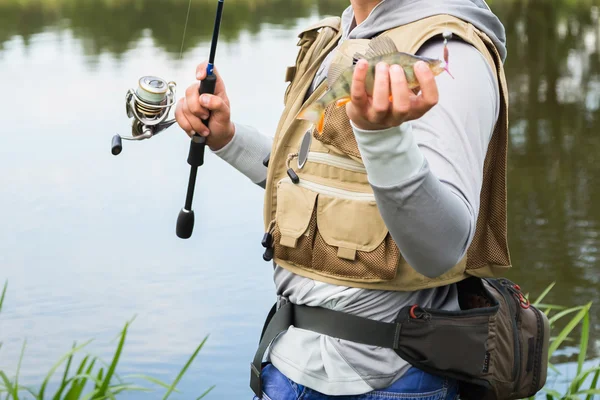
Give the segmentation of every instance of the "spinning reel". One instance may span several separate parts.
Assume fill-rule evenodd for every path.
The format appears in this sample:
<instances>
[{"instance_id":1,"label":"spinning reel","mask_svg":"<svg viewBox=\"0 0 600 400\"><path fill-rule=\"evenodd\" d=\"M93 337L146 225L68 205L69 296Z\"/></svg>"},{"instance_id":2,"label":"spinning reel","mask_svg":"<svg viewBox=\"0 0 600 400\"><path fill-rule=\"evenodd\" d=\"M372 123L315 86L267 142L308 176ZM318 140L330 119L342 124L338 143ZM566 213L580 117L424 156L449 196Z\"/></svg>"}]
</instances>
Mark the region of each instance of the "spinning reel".
<instances>
[{"instance_id":1,"label":"spinning reel","mask_svg":"<svg viewBox=\"0 0 600 400\"><path fill-rule=\"evenodd\" d=\"M112 139L111 153L116 156L122 152L122 139L135 141L148 139L168 128L176 122L174 119L167 120L171 108L175 103L176 86L175 82L167 82L160 78L152 76L145 76L140 78L136 89L129 89L126 95L126 113L129 118L134 118L131 129L131 136L127 136L115 135Z\"/></svg>"},{"instance_id":2,"label":"spinning reel","mask_svg":"<svg viewBox=\"0 0 600 400\"><path fill-rule=\"evenodd\" d=\"M129 140L142 140L150 138L174 124L176 119L167 120L171 108L175 103L175 94L176 84L153 76L144 76L139 80L137 89L128 91L126 97L126 112L129 118L133 118L131 136L125 136L115 135L112 140L111 153L116 156L122 152L122 139ZM190 166L190 171L185 203L178 215L176 227L176 233L179 238L184 239L190 238L193 231L195 219L192 205L198 168L204 164L206 138L195 133L191 138L187 162ZM205 79L200 83L199 94L214 94L217 78L214 72L214 62L223 7L225 0L218 0L213 35ZM205 126L209 127L208 118L202 121Z\"/></svg>"}]
</instances>

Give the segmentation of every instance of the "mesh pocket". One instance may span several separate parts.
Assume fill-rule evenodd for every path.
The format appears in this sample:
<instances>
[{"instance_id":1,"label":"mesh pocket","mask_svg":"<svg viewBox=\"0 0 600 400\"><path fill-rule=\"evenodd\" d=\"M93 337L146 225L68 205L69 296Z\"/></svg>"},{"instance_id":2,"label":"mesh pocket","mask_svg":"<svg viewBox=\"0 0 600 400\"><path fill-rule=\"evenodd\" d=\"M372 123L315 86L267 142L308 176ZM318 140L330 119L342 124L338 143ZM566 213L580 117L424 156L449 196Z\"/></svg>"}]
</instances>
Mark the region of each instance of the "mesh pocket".
<instances>
[{"instance_id":1,"label":"mesh pocket","mask_svg":"<svg viewBox=\"0 0 600 400\"><path fill-rule=\"evenodd\" d=\"M312 261L313 269L325 274L333 276L356 279L364 281L373 281L390 280L394 278L396 274L396 270L400 256L399 250L388 233L385 240L376 249L370 252L357 251L355 260L349 260L339 257L337 253L338 249L327 244L319 232L317 230L312 257Z\"/></svg>"},{"instance_id":2,"label":"mesh pocket","mask_svg":"<svg viewBox=\"0 0 600 400\"><path fill-rule=\"evenodd\" d=\"M312 251L314 242L316 227L316 207L313 211L306 233L297 238L296 247L288 247L280 244L281 238L281 233L276 223L273 234L274 254L276 258L288 261L300 266L311 268L312 266Z\"/></svg>"},{"instance_id":3,"label":"mesh pocket","mask_svg":"<svg viewBox=\"0 0 600 400\"><path fill-rule=\"evenodd\" d=\"M326 108L325 113L324 128L322 134L319 134L315 127L313 131L313 137L325 144L333 146L347 155L360 159L361 157L355 137L347 115L345 107L337 107L334 102Z\"/></svg>"}]
</instances>

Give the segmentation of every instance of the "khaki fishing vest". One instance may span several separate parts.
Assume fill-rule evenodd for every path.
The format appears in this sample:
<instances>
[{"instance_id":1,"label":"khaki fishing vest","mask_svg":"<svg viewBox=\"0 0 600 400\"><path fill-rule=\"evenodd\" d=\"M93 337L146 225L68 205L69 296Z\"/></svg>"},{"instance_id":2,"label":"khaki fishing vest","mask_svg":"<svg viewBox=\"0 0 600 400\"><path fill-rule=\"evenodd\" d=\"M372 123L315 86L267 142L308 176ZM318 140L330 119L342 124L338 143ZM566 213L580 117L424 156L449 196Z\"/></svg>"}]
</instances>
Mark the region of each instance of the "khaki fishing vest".
<instances>
[{"instance_id":1,"label":"khaki fishing vest","mask_svg":"<svg viewBox=\"0 0 600 400\"><path fill-rule=\"evenodd\" d=\"M495 71L500 89L500 113L485 159L481 202L474 238L464 258L448 272L436 278L429 278L418 273L406 262L392 238L380 214L344 107L330 106L326 111L323 135L319 135L309 121L296 119L300 110L321 96L327 89L327 82L321 83L305 102L306 94L321 63L327 54L335 49L334 61L352 65L352 56L357 52L363 53L369 43L367 39L348 40L337 46L340 36L340 18L328 18L301 32L296 64L287 70L286 81L290 83L285 93L285 108L277 129L268 166L264 207L265 229L273 235L274 262L295 274L337 285L382 290L410 291L446 285L472 276L491 277L504 273L511 265L507 242L506 205L506 166L508 123L508 95L502 61L490 38L467 22L447 15L437 15L383 33L394 41L399 51L414 54L427 40L448 30L480 51ZM303 138L311 140L308 156L300 166L297 157ZM290 177L288 169L292 170L300 178L296 184Z\"/></svg>"}]
</instances>

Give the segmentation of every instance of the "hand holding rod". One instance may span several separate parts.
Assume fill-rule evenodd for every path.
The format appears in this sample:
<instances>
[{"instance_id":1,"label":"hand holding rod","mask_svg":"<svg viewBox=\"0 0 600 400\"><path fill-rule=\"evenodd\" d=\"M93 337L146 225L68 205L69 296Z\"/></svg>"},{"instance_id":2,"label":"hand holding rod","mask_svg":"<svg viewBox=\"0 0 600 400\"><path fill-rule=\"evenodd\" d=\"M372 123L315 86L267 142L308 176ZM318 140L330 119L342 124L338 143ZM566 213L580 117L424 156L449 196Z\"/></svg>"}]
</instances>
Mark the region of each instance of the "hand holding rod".
<instances>
[{"instance_id":1,"label":"hand holding rod","mask_svg":"<svg viewBox=\"0 0 600 400\"><path fill-rule=\"evenodd\" d=\"M190 238L192 234L195 220L194 213L192 206L198 167L203 165L206 141L205 137L195 133L192 137L187 161L191 168L189 178L185 204L179 213L176 228L176 233L179 238L186 239ZM207 75L200 85L199 92L200 96L205 93L214 94L216 83L216 76L213 72L214 66L214 61L221 19L224 0L218 0L218 4L213 35L209 60L207 67ZM208 128L209 118L202 120L203 124Z\"/></svg>"}]
</instances>

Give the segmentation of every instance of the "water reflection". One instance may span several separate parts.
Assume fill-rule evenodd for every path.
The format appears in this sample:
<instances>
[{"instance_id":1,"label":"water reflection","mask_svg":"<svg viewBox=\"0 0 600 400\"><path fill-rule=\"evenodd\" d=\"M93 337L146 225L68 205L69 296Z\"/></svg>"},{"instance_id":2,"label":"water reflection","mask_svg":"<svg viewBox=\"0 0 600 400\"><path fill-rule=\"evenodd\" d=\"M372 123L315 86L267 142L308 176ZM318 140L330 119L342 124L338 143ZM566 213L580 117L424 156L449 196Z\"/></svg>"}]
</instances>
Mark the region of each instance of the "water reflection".
<instances>
[{"instance_id":1,"label":"water reflection","mask_svg":"<svg viewBox=\"0 0 600 400\"><path fill-rule=\"evenodd\" d=\"M189 27L183 47L184 52L194 47L197 43L211 39L216 2L211 0L195 0L190 3L185 0L138 0L104 1L73 0L66 2L49 2L41 0L28 2L8 0L0 0L0 44L8 40L15 35L21 36L26 46L32 36L46 30L69 29L83 41L86 55L98 55L106 52L118 56L135 46L136 42L147 35L151 37L155 46L173 55L179 53L182 47L182 40L187 12L189 6ZM230 0L225 4L226 10L221 28L221 40L228 42L237 40L240 32L258 33L264 24L275 25L282 28L291 28L297 19L310 16L315 10L336 14L348 4L343 0L328 1L322 0L316 5L313 0Z\"/></svg>"},{"instance_id":2,"label":"water reflection","mask_svg":"<svg viewBox=\"0 0 600 400\"><path fill-rule=\"evenodd\" d=\"M45 1L0 0L0 73L11 78L2 84L15 96L12 102L1 101L6 128L0 136L0 184L3 188L0 209L5 210L0 238L0 283L8 276L13 291L0 319L2 347L0 369L14 368L24 335L31 346L22 367L27 379L42 376L75 339L99 338L95 350L109 358L114 347L109 342L125 321L137 312L124 371L138 367L165 380L173 377L192 349L207 333L212 334L206 349L182 383L186 395L216 382L215 398L248 397L247 368L264 315L272 299L269 271L261 259L260 246L248 239L262 237L262 192L210 154L202 173L197 205L202 223L192 241L182 242L174 238L174 220L183 200L188 168L184 161L188 142L177 132L137 146L127 144L123 155L116 159L107 154L111 135L127 126L122 97L138 76L149 71L187 85L196 62L206 56L216 6L212 0L193 0L181 63L177 64L188 5L187 0ZM515 268L509 275L533 293L539 293L551 281L559 282L548 300L571 306L593 300L592 336L600 340L599 249L600 210L593 207L600 198L600 167L596 155L600 149L600 30L597 11L592 2L499 0L488 2L506 25L509 54L506 69L510 93L509 194L509 239ZM280 71L294 59L297 30L320 16L340 14L348 0L227 0L221 33L220 69L228 78L228 86L238 119L270 133L276 125L284 86ZM253 76L261 85L259 91L240 68L250 59L254 63ZM44 131L34 144L24 132ZM231 197L233 185L241 191Z\"/></svg>"},{"instance_id":3,"label":"water reflection","mask_svg":"<svg viewBox=\"0 0 600 400\"><path fill-rule=\"evenodd\" d=\"M599 267L598 263L600 210L595 205L600 198L600 167L596 156L600 148L599 74L600 52L600 29L598 23L598 8L587 5L569 5L565 2L537 2L517 3L495 7L506 26L509 52L506 69L510 92L511 130L509 149L509 221L511 250L516 268L511 275L539 291L547 283L556 279L558 283L548 300L570 304L583 303L591 300L598 302ZM593 324L598 328L600 308L595 306Z\"/></svg>"}]
</instances>

